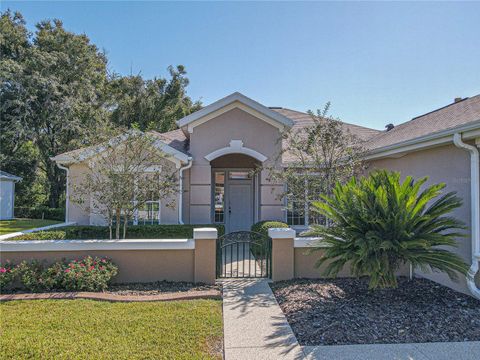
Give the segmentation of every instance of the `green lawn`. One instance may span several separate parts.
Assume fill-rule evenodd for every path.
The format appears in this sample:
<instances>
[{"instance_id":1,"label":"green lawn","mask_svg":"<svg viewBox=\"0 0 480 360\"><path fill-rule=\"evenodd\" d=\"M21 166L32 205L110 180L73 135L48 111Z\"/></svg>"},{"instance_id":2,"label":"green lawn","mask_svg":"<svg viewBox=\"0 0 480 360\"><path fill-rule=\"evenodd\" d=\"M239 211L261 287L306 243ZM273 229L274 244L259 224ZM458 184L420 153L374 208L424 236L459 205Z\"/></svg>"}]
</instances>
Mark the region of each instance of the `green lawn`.
<instances>
[{"instance_id":1,"label":"green lawn","mask_svg":"<svg viewBox=\"0 0 480 360\"><path fill-rule=\"evenodd\" d=\"M36 228L50 225L60 223L59 221L53 220L31 219L16 219L12 220L0 220L0 235Z\"/></svg>"},{"instance_id":2,"label":"green lawn","mask_svg":"<svg viewBox=\"0 0 480 360\"><path fill-rule=\"evenodd\" d=\"M193 359L210 359L221 358L222 324L221 300L198 300L167 302L133 303L113 303L89 300L34 300L5 302L0 304L0 359Z\"/></svg>"}]
</instances>

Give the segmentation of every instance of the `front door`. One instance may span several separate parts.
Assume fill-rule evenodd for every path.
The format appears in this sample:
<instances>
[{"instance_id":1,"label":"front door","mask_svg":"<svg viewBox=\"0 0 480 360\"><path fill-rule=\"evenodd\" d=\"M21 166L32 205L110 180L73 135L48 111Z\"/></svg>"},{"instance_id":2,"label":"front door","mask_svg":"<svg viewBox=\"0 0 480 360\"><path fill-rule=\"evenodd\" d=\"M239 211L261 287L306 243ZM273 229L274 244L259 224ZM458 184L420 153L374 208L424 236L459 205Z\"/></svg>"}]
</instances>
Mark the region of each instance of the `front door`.
<instances>
[{"instance_id":1,"label":"front door","mask_svg":"<svg viewBox=\"0 0 480 360\"><path fill-rule=\"evenodd\" d=\"M232 232L244 230L250 230L253 223L253 192L252 179L246 180L230 180L228 184L227 207L227 219L226 223L228 232Z\"/></svg>"}]
</instances>

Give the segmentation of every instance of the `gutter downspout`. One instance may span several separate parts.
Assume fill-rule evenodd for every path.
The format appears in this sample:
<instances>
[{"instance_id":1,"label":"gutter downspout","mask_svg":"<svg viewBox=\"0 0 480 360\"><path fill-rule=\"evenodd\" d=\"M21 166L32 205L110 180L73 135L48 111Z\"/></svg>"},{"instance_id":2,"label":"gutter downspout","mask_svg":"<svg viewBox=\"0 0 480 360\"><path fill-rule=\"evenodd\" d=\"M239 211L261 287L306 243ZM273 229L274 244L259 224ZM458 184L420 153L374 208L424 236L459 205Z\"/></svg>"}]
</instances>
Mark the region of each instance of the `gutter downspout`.
<instances>
[{"instance_id":1,"label":"gutter downspout","mask_svg":"<svg viewBox=\"0 0 480 360\"><path fill-rule=\"evenodd\" d=\"M471 181L471 217L472 221L471 230L472 252L472 263L466 279L469 290L476 298L480 299L480 289L476 286L474 277L479 270L480 250L480 176L479 153L478 149L474 146L467 144L462 141L462 136L459 132L453 135L453 141L456 146L470 153Z\"/></svg>"},{"instance_id":2,"label":"gutter downspout","mask_svg":"<svg viewBox=\"0 0 480 360\"><path fill-rule=\"evenodd\" d=\"M188 159L188 164L185 166L180 168L179 171L179 195L178 214L178 218L179 224L183 225L184 224L183 217L183 174L184 170L191 168L191 167L193 163L193 158L189 156Z\"/></svg>"},{"instance_id":3,"label":"gutter downspout","mask_svg":"<svg viewBox=\"0 0 480 360\"><path fill-rule=\"evenodd\" d=\"M69 168L63 166L58 163L57 162L57 166L61 169L66 171L66 202L65 207L66 205L65 212L65 222L68 222L69 216L68 217L69 213Z\"/></svg>"}]
</instances>

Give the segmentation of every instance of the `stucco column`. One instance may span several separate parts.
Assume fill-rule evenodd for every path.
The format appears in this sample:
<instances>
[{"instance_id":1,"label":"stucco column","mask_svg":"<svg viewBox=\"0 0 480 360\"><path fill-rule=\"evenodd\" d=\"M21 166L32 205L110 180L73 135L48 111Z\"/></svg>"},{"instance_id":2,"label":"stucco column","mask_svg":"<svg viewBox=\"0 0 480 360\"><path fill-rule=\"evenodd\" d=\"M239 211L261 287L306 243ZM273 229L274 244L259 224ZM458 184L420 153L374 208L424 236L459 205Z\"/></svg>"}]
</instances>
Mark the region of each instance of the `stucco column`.
<instances>
[{"instance_id":1,"label":"stucco column","mask_svg":"<svg viewBox=\"0 0 480 360\"><path fill-rule=\"evenodd\" d=\"M214 284L216 279L216 243L218 235L218 232L216 228L196 228L193 235L195 241L194 262L194 281L209 284Z\"/></svg>"},{"instance_id":2,"label":"stucco column","mask_svg":"<svg viewBox=\"0 0 480 360\"><path fill-rule=\"evenodd\" d=\"M294 277L294 239L296 234L294 229L288 228L272 228L268 230L268 234L272 239L272 280L277 281L293 279Z\"/></svg>"}]
</instances>

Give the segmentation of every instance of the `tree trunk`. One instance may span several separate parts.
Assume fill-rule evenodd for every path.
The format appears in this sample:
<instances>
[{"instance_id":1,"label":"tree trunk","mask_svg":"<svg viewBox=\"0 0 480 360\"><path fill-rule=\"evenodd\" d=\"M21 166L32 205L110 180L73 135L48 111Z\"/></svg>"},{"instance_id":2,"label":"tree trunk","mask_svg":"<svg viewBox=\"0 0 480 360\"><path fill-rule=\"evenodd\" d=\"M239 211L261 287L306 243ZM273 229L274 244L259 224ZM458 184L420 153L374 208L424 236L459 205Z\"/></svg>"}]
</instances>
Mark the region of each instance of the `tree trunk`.
<instances>
[{"instance_id":1,"label":"tree trunk","mask_svg":"<svg viewBox=\"0 0 480 360\"><path fill-rule=\"evenodd\" d=\"M116 210L116 239L119 240L120 238L120 228L121 214L121 210L122 209L118 208Z\"/></svg>"},{"instance_id":2,"label":"tree trunk","mask_svg":"<svg viewBox=\"0 0 480 360\"><path fill-rule=\"evenodd\" d=\"M64 182L66 181L64 175L62 174L60 169L56 167L55 163L47 159L48 162L46 167L46 175L48 180L49 186L49 197L48 201L49 207L53 208L57 208L61 205L59 203L61 194L64 190L65 186Z\"/></svg>"},{"instance_id":3,"label":"tree trunk","mask_svg":"<svg viewBox=\"0 0 480 360\"><path fill-rule=\"evenodd\" d=\"M127 224L128 222L127 214L125 214L124 217L123 232L123 239L126 239Z\"/></svg>"},{"instance_id":4,"label":"tree trunk","mask_svg":"<svg viewBox=\"0 0 480 360\"><path fill-rule=\"evenodd\" d=\"M112 240L112 233L113 231L112 232L113 219L111 215L112 215L110 211L109 212L109 239Z\"/></svg>"}]
</instances>

